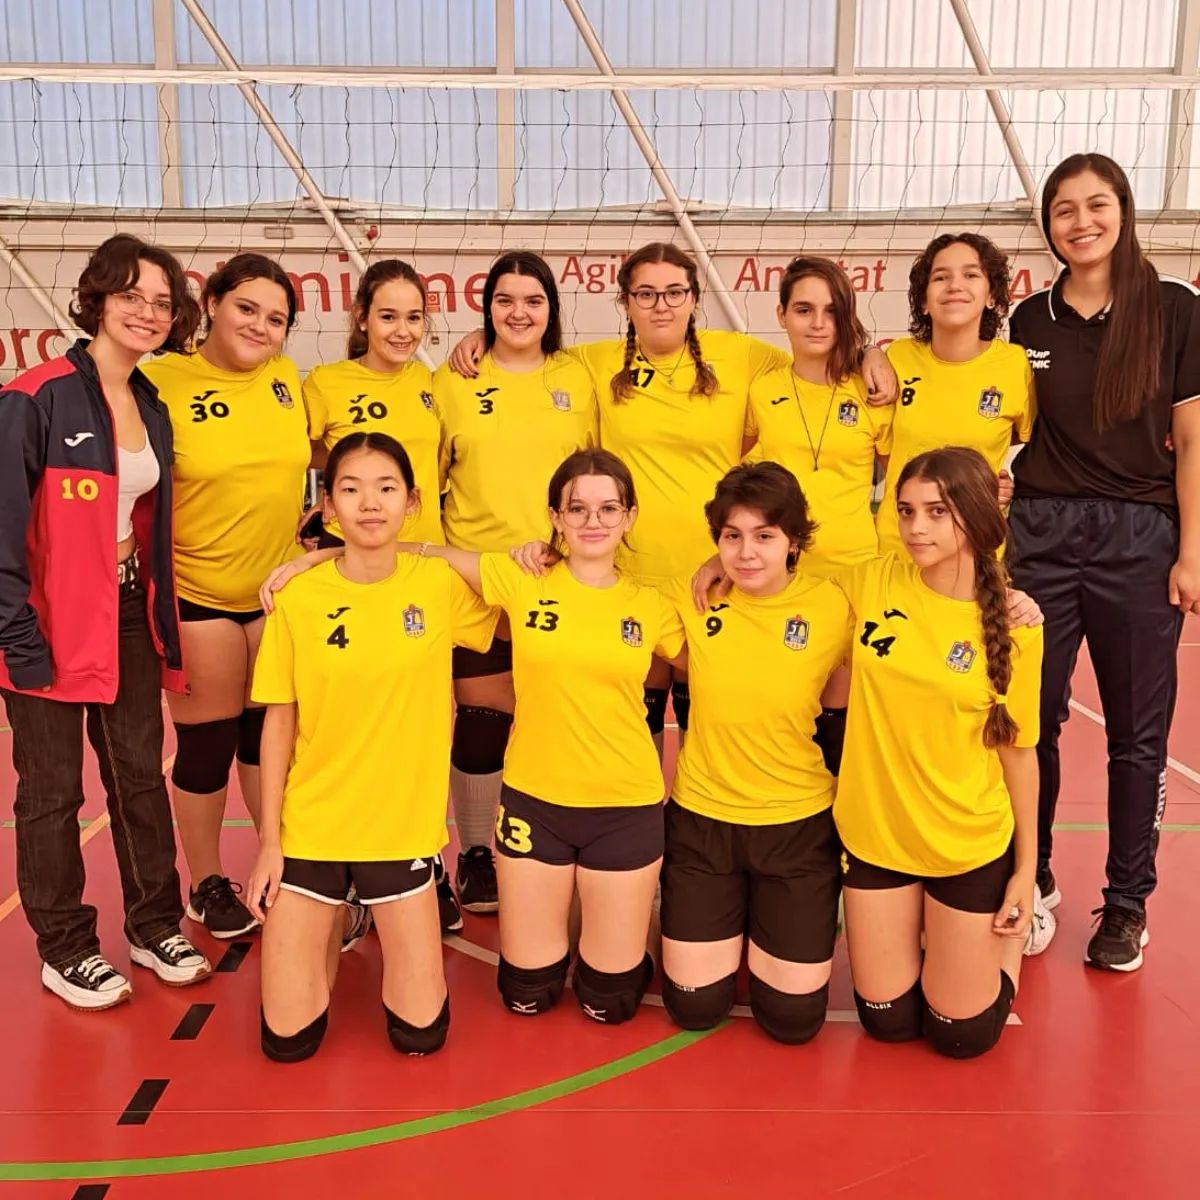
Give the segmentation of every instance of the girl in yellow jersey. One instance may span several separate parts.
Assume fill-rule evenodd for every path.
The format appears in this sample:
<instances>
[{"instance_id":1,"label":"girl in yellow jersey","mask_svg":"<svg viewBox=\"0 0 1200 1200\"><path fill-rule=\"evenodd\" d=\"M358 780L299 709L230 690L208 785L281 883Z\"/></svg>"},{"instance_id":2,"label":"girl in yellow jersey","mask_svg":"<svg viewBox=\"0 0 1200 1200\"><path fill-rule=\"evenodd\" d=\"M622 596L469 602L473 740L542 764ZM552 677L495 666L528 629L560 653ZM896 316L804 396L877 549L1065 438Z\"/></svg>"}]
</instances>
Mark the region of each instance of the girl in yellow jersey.
<instances>
[{"instance_id":1,"label":"girl in yellow jersey","mask_svg":"<svg viewBox=\"0 0 1200 1200\"><path fill-rule=\"evenodd\" d=\"M503 551L541 536L545 527L545 481L569 453L597 443L597 413L593 382L577 361L563 354L559 298L553 274L540 256L522 250L502 255L489 270L483 291L485 353L478 378L466 379L443 366L434 376L434 392L443 422L444 539L452 546L474 552ZM460 849L456 878L461 905L475 914L497 911L497 883L491 845L513 708L511 635L504 620L491 650L482 656L464 648L454 651L456 713L451 761L452 795ZM447 881L439 884L446 929L461 928L462 920Z\"/></svg>"},{"instance_id":2,"label":"girl in yellow jersey","mask_svg":"<svg viewBox=\"0 0 1200 1200\"><path fill-rule=\"evenodd\" d=\"M712 1028L729 1014L746 934L752 1012L769 1035L788 1044L808 1041L825 1022L840 887L839 848L831 811L835 785L814 739L824 691L850 650L851 614L845 594L833 583L802 571L814 525L796 477L775 462L736 466L721 482L705 511L731 590L700 613L693 607L690 580L682 579L667 589L686 630L689 675L697 720L681 752L667 810L662 892L664 1003L674 1022L688 1029Z\"/></svg>"},{"instance_id":3,"label":"girl in yellow jersey","mask_svg":"<svg viewBox=\"0 0 1200 1200\"><path fill-rule=\"evenodd\" d=\"M296 298L292 282L277 263L259 254L239 254L207 279L200 302L207 322L204 340L195 354L168 354L143 368L170 411L174 433L175 549L183 654L190 685L187 695L167 694L178 745L172 774L176 821L191 877L188 914L219 938L232 938L257 926L221 866L220 837L229 772L236 755L241 790L250 814L257 819L259 746L264 710L249 701L249 682L263 622L257 588L268 571L296 553L293 538L301 506L310 445L296 366L281 354L285 337L295 320Z\"/></svg>"},{"instance_id":4,"label":"girl in yellow jersey","mask_svg":"<svg viewBox=\"0 0 1200 1200\"><path fill-rule=\"evenodd\" d=\"M303 393L313 451L313 466L323 466L330 449L348 433L384 432L403 445L412 463L422 501L400 535L419 541L439 542L443 540L439 504L439 460L442 432L429 369L415 357L425 335L427 298L424 282L411 265L395 258L373 263L362 276L354 299L346 360L315 367L304 380ZM321 545L337 545L342 537L335 521L325 530Z\"/></svg>"},{"instance_id":5,"label":"girl in yellow jersey","mask_svg":"<svg viewBox=\"0 0 1200 1200\"><path fill-rule=\"evenodd\" d=\"M452 643L486 649L497 618L443 562L395 553L397 534L421 503L412 466L403 448L385 433L351 433L332 448L325 469L325 510L343 531L345 555L323 563L280 594L265 629L254 674L253 699L268 706L263 739L260 850L247 897L257 917L264 919L261 1048L271 1059L295 1062L314 1054L323 1036L341 941L340 908L351 884L373 914L384 958L382 997L388 1034L395 1049L407 1054L429 1054L443 1045L449 1024L449 1003L443 971L432 862L447 840L445 809L450 741L450 668Z\"/></svg>"},{"instance_id":6,"label":"girl in yellow jersey","mask_svg":"<svg viewBox=\"0 0 1200 1200\"><path fill-rule=\"evenodd\" d=\"M588 367L600 405L600 443L627 462L641 497L641 515L622 557L622 567L645 583L663 583L695 568L711 551L702 509L720 478L740 460L758 435L749 404L750 387L762 376L789 363L786 353L753 337L729 331L698 328L699 277L695 261L677 246L651 242L628 256L618 273L619 301L628 317L624 339L579 345L571 351ZM681 737L688 727L689 695L684 672L656 661L646 682L647 721L661 751L669 687ZM895 378L880 352L874 350L866 370L881 399L894 395ZM468 368L471 346L456 349L450 363Z\"/></svg>"},{"instance_id":7,"label":"girl in yellow jersey","mask_svg":"<svg viewBox=\"0 0 1200 1200\"><path fill-rule=\"evenodd\" d=\"M907 554L891 554L853 568L840 579L854 612L853 671L847 737L834 814L844 850L842 862L848 944L858 1010L866 1032L883 1041L903 1041L924 1035L937 1051L952 1057L971 1057L989 1050L999 1038L1016 992L1022 954L1042 951L1053 934L1053 919L1036 896L1037 747L1042 628L1011 628L1006 610L1005 571L995 556L1006 535L992 468L976 450L952 447L922 454L906 465L898 480L898 518Z\"/></svg>"},{"instance_id":8,"label":"girl in yellow jersey","mask_svg":"<svg viewBox=\"0 0 1200 1200\"><path fill-rule=\"evenodd\" d=\"M1035 410L1033 376L1023 349L997 337L1009 305L1009 267L1006 257L989 239L973 233L945 234L932 240L910 269L910 336L890 344L887 354L900 380L900 397L893 418L892 447L878 519L880 552L904 552L897 521L896 486L906 462L927 450L952 444L977 449L999 477L1011 445L1029 441ZM1011 483L1005 474L1003 502L1011 497Z\"/></svg>"}]
</instances>

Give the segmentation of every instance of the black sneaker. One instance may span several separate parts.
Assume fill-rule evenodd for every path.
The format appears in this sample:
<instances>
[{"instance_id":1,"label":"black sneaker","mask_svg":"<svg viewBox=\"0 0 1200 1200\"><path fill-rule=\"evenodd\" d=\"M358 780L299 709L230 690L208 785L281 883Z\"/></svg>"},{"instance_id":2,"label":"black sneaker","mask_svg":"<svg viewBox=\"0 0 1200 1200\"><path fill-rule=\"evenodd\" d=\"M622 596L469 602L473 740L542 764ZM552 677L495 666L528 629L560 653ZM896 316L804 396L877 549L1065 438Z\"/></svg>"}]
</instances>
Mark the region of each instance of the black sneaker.
<instances>
[{"instance_id":1,"label":"black sneaker","mask_svg":"<svg viewBox=\"0 0 1200 1200\"><path fill-rule=\"evenodd\" d=\"M236 895L242 890L240 885L232 882L228 878L213 874L201 881L198 887L190 891L186 913L189 918L203 924L214 938L229 939L256 929L260 924Z\"/></svg>"},{"instance_id":2,"label":"black sneaker","mask_svg":"<svg viewBox=\"0 0 1200 1200\"><path fill-rule=\"evenodd\" d=\"M1085 960L1086 964L1099 969L1123 972L1131 972L1139 969L1143 963L1142 949L1150 942L1144 913L1125 907L1108 904L1093 911L1093 915L1098 917L1098 928L1089 943Z\"/></svg>"},{"instance_id":3,"label":"black sneaker","mask_svg":"<svg viewBox=\"0 0 1200 1200\"><path fill-rule=\"evenodd\" d=\"M213 969L210 961L181 934L176 933L164 937L154 944L146 947L130 946L131 961L135 964L153 970L161 981L171 986L186 986L209 976Z\"/></svg>"},{"instance_id":4,"label":"black sneaker","mask_svg":"<svg viewBox=\"0 0 1200 1200\"><path fill-rule=\"evenodd\" d=\"M1043 906L1048 910L1054 910L1061 902L1062 896L1049 864L1038 868L1036 876L1036 885L1041 896Z\"/></svg>"},{"instance_id":5,"label":"black sneaker","mask_svg":"<svg viewBox=\"0 0 1200 1200\"><path fill-rule=\"evenodd\" d=\"M443 935L461 930L464 924L461 909L450 883L444 863L440 854L434 859L434 873L441 929Z\"/></svg>"},{"instance_id":6,"label":"black sneaker","mask_svg":"<svg viewBox=\"0 0 1200 1200\"><path fill-rule=\"evenodd\" d=\"M41 977L42 985L65 1001L72 1008L89 1011L96 1011L108 1008L127 1000L132 995L132 988L128 980L122 975L101 955L97 953L64 968L56 968L43 962Z\"/></svg>"},{"instance_id":7,"label":"black sneaker","mask_svg":"<svg viewBox=\"0 0 1200 1200\"><path fill-rule=\"evenodd\" d=\"M467 911L480 914L495 913L498 909L498 891L495 867L491 849L486 846L476 846L468 849L465 854L459 854L456 883L462 907Z\"/></svg>"}]
</instances>

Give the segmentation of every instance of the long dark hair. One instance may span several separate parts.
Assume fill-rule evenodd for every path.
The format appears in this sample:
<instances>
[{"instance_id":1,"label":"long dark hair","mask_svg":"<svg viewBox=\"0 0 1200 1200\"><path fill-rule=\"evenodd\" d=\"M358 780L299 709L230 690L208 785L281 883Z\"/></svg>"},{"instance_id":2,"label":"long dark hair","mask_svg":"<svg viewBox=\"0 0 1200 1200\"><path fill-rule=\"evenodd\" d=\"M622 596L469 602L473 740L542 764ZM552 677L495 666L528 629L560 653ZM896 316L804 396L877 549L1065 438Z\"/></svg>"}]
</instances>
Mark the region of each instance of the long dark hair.
<instances>
[{"instance_id":1,"label":"long dark hair","mask_svg":"<svg viewBox=\"0 0 1200 1200\"><path fill-rule=\"evenodd\" d=\"M365 355L369 348L368 334L360 325L368 319L375 294L379 287L389 282L404 281L413 285L420 295L422 310L427 307L427 292L423 279L410 264L398 259L386 259L371 264L361 277L352 306L350 330L347 348L347 359L357 359Z\"/></svg>"},{"instance_id":2,"label":"long dark hair","mask_svg":"<svg viewBox=\"0 0 1200 1200\"><path fill-rule=\"evenodd\" d=\"M1100 432L1137 417L1159 390L1162 341L1162 309L1158 273L1142 251L1137 237L1135 206L1130 183L1122 168L1112 159L1099 153L1079 153L1066 158L1052 171L1044 186L1041 205L1041 223L1056 257L1066 262L1051 237L1051 208L1062 182L1090 170L1112 188L1121 209L1121 225L1112 255L1111 268L1112 303L1101 342L1093 394L1093 423Z\"/></svg>"},{"instance_id":3,"label":"long dark hair","mask_svg":"<svg viewBox=\"0 0 1200 1200\"><path fill-rule=\"evenodd\" d=\"M695 300L699 302L700 294L698 271L694 260L686 253L670 243L654 242L642 246L624 260L618 274L619 293L622 299L629 305L632 280L637 268L645 264L666 263L681 269L686 273L689 287ZM716 374L710 365L704 361L696 329L695 312L689 318L684 341L695 366L695 380L690 393L712 396L719 386ZM632 319L627 321L624 361L622 367L611 379L612 398L618 402L627 401L634 393L635 381L631 370L637 346L637 334Z\"/></svg>"},{"instance_id":4,"label":"long dark hair","mask_svg":"<svg viewBox=\"0 0 1200 1200\"><path fill-rule=\"evenodd\" d=\"M1012 745L1019 730L1004 701L1012 678L1012 643L1007 614L1008 574L996 556L1007 535L1006 522L997 497L996 477L986 460L977 451L963 447L947 447L918 455L906 464L899 478L896 494L898 501L906 483L915 479L935 484L973 552L976 581L976 599L981 613L988 679L996 698L985 723L983 741L990 748Z\"/></svg>"},{"instance_id":5,"label":"long dark hair","mask_svg":"<svg viewBox=\"0 0 1200 1200\"><path fill-rule=\"evenodd\" d=\"M763 461L754 463L743 463L731 469L718 484L713 499L705 504L705 514L714 544L719 542L721 533L734 509L743 508L760 513L766 525L777 526L797 547L787 558L787 568L793 569L800 554L809 548L817 527L802 489L794 474L776 462Z\"/></svg>"},{"instance_id":6,"label":"long dark hair","mask_svg":"<svg viewBox=\"0 0 1200 1200\"><path fill-rule=\"evenodd\" d=\"M548 487L548 508L558 512L569 497L568 490L573 481L584 476L604 476L612 478L616 484L620 501L626 509L637 508L636 490L631 472L625 462L610 451L598 448L586 448L574 452L562 462L551 477ZM550 545L556 553L563 553L563 543L558 531L553 530Z\"/></svg>"},{"instance_id":7,"label":"long dark hair","mask_svg":"<svg viewBox=\"0 0 1200 1200\"><path fill-rule=\"evenodd\" d=\"M485 343L486 349L492 349L497 339L491 308L499 280L506 273L534 278L540 284L546 296L549 310L548 321L540 343L542 352L548 355L558 353L562 348L561 304L553 272L545 260L535 253L525 250L506 252L492 264L485 281L482 298Z\"/></svg>"},{"instance_id":8,"label":"long dark hair","mask_svg":"<svg viewBox=\"0 0 1200 1200\"><path fill-rule=\"evenodd\" d=\"M836 331L834 345L827 360L826 368L828 382L835 384L860 371L867 339L865 328L857 315L854 294L844 270L828 259L798 256L789 263L780 282L779 305L786 311L790 302L792 289L804 278L815 277L825 282L830 291Z\"/></svg>"},{"instance_id":9,"label":"long dark hair","mask_svg":"<svg viewBox=\"0 0 1200 1200\"><path fill-rule=\"evenodd\" d=\"M975 249L988 282L991 306L985 306L980 318L979 338L989 342L998 335L1010 305L1010 269L1007 256L989 238L970 232L942 234L932 240L915 260L910 270L908 298L910 311L909 331L916 341L928 343L932 336L932 319L926 310L927 293L935 259L940 252L957 243Z\"/></svg>"}]
</instances>

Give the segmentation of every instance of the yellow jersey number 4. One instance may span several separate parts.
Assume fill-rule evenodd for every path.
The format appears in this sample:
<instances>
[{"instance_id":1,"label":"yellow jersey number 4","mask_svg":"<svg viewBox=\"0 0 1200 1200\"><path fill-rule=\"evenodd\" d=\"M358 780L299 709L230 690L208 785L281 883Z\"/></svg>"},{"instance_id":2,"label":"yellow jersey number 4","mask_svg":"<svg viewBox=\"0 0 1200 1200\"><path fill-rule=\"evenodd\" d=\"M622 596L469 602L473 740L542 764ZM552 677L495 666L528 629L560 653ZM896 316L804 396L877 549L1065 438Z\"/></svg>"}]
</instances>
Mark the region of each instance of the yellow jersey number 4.
<instances>
[{"instance_id":1,"label":"yellow jersey number 4","mask_svg":"<svg viewBox=\"0 0 1200 1200\"><path fill-rule=\"evenodd\" d=\"M526 821L507 815L504 806L498 806L495 833L497 840L510 850L517 853L526 854L532 850L531 827Z\"/></svg>"}]
</instances>

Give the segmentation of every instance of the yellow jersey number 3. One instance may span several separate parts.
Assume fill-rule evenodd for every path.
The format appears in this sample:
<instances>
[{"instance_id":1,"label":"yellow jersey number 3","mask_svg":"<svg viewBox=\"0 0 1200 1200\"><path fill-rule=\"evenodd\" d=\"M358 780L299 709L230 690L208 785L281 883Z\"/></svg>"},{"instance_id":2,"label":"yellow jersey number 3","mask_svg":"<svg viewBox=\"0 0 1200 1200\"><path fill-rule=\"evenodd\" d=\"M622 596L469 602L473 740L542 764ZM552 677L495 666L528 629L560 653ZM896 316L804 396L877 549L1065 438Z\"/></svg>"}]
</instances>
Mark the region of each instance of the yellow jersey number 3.
<instances>
[{"instance_id":1,"label":"yellow jersey number 3","mask_svg":"<svg viewBox=\"0 0 1200 1200\"><path fill-rule=\"evenodd\" d=\"M507 815L504 806L498 806L495 830L496 838L507 848L517 853L526 854L532 850L531 827L526 821Z\"/></svg>"}]
</instances>

